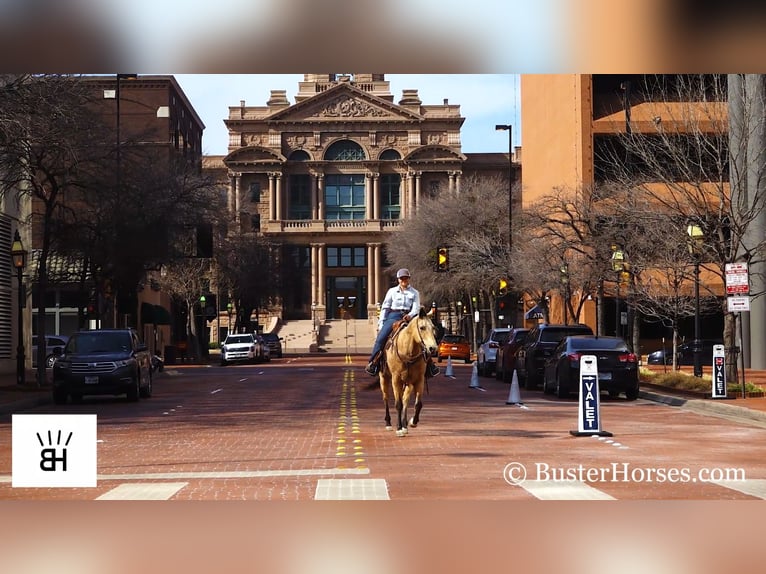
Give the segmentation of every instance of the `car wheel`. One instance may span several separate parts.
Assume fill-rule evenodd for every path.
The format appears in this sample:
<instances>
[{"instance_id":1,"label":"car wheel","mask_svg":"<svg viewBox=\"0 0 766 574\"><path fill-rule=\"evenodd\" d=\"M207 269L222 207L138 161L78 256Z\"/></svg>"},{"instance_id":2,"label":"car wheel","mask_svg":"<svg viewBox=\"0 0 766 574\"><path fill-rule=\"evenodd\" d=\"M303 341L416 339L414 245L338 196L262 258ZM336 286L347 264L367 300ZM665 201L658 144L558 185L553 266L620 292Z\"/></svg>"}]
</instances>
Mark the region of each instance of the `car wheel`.
<instances>
[{"instance_id":1,"label":"car wheel","mask_svg":"<svg viewBox=\"0 0 766 574\"><path fill-rule=\"evenodd\" d=\"M58 388L54 388L52 395L53 395L53 400L54 404L59 405L65 404L67 402L67 398L68 394L65 390Z\"/></svg>"},{"instance_id":2,"label":"car wheel","mask_svg":"<svg viewBox=\"0 0 766 574\"><path fill-rule=\"evenodd\" d=\"M126 397L129 402L135 402L139 400L140 390L139 375L135 374L131 383L131 384L126 393Z\"/></svg>"},{"instance_id":3,"label":"car wheel","mask_svg":"<svg viewBox=\"0 0 766 574\"><path fill-rule=\"evenodd\" d=\"M52 368L56 360L56 355L52 354L46 357L46 367L48 368Z\"/></svg>"},{"instance_id":4,"label":"car wheel","mask_svg":"<svg viewBox=\"0 0 766 574\"><path fill-rule=\"evenodd\" d=\"M562 399L568 398L570 393L569 394L569 389L561 384L561 379L559 375L557 375L556 382L556 394L557 398Z\"/></svg>"},{"instance_id":5,"label":"car wheel","mask_svg":"<svg viewBox=\"0 0 766 574\"><path fill-rule=\"evenodd\" d=\"M553 394L553 386L548 384L548 379L544 374L543 381L543 393L547 395Z\"/></svg>"},{"instance_id":6,"label":"car wheel","mask_svg":"<svg viewBox=\"0 0 766 574\"><path fill-rule=\"evenodd\" d=\"M152 395L153 389L151 373L150 372L148 379L148 384L144 387L139 388L139 394L141 398L150 398Z\"/></svg>"},{"instance_id":7,"label":"car wheel","mask_svg":"<svg viewBox=\"0 0 766 574\"><path fill-rule=\"evenodd\" d=\"M639 387L637 387L630 389L626 390L626 399L630 401L636 400L639 396Z\"/></svg>"}]
</instances>

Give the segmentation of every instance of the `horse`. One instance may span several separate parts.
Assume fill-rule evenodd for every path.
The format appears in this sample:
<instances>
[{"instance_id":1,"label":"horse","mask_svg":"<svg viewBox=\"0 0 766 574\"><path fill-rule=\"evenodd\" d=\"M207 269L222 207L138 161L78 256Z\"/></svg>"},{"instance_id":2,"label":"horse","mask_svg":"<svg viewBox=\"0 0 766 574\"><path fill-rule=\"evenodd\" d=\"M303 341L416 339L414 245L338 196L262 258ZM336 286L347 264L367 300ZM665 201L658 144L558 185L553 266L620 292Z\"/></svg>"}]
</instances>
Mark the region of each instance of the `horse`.
<instances>
[{"instance_id":1,"label":"horse","mask_svg":"<svg viewBox=\"0 0 766 574\"><path fill-rule=\"evenodd\" d=\"M395 330L388 340L384 349L384 356L379 375L379 381L385 407L386 430L392 430L388 390L392 388L397 414L397 426L396 435L400 437L406 436L408 432L407 414L409 402L414 393L415 414L409 421L409 426L416 427L423 404L422 397L425 386L427 361L437 350L436 334L435 326L422 307L418 316Z\"/></svg>"}]
</instances>

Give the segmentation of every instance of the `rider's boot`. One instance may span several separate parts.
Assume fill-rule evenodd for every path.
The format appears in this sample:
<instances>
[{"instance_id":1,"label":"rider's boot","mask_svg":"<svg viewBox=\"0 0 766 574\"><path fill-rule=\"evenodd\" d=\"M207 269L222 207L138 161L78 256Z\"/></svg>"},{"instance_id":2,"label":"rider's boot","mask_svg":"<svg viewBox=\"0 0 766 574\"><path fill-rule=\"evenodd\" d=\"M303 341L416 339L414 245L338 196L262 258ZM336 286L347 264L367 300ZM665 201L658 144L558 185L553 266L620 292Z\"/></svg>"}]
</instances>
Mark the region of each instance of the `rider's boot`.
<instances>
[{"instance_id":1,"label":"rider's boot","mask_svg":"<svg viewBox=\"0 0 766 574\"><path fill-rule=\"evenodd\" d=\"M440 369L435 365L432 358L429 358L427 364L427 368L426 377L433 377L439 374L440 373Z\"/></svg>"}]
</instances>

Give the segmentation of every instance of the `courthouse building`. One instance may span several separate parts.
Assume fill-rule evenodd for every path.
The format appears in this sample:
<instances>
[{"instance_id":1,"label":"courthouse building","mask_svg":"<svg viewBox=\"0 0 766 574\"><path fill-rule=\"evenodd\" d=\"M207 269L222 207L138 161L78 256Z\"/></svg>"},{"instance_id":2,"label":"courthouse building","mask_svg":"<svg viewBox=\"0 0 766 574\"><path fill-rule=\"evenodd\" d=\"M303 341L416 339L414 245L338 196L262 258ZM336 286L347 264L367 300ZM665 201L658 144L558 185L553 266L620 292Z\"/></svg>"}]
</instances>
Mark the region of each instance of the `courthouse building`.
<instances>
[{"instance_id":1,"label":"courthouse building","mask_svg":"<svg viewBox=\"0 0 766 574\"><path fill-rule=\"evenodd\" d=\"M395 232L402 220L417 214L425 198L459 189L468 176L508 177L512 164L508 153L464 154L461 150L461 127L464 121L458 105L445 99L440 103L422 103L416 89L406 89L396 101L383 74L305 74L293 104L287 99L285 90L274 89L265 106L251 106L243 99L238 106L231 106L225 123L229 131L228 156L206 156L205 169L218 171L228 186L228 210L241 231L263 234L281 245L281 258L290 280L280 285L281 299L278 304L281 319L310 319L314 310L318 320L339 318L338 297L357 302L349 311L355 319L372 318L387 289L396 282L383 248L389 232Z\"/></svg>"}]
</instances>

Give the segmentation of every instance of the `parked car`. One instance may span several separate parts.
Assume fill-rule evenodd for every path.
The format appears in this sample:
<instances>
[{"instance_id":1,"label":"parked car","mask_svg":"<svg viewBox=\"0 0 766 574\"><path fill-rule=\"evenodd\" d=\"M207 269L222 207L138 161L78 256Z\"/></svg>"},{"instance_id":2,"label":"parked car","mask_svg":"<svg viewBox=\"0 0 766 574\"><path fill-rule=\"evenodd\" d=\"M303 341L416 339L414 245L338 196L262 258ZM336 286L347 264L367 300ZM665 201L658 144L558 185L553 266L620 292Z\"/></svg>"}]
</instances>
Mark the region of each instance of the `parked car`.
<instances>
[{"instance_id":1,"label":"parked car","mask_svg":"<svg viewBox=\"0 0 766 574\"><path fill-rule=\"evenodd\" d=\"M79 331L70 336L63 353L53 364L53 401L57 404L64 404L69 396L74 400L79 400L85 395L117 395L126 394L128 401L137 401L139 397L148 398L152 396L152 370L151 357L146 345L142 342L134 329L103 329L97 330Z\"/></svg>"},{"instance_id":2,"label":"parked car","mask_svg":"<svg viewBox=\"0 0 766 574\"><path fill-rule=\"evenodd\" d=\"M444 358L450 357L456 360L462 360L466 363L472 363L470 343L464 335L450 334L445 334L440 341L438 349L437 359L440 363Z\"/></svg>"},{"instance_id":3,"label":"parked car","mask_svg":"<svg viewBox=\"0 0 766 574\"><path fill-rule=\"evenodd\" d=\"M55 361L62 353L65 346L68 340L68 336L60 335L45 335L45 360L46 368L52 368ZM35 335L32 338L32 346L31 350L32 356L32 362L33 368L36 368L37 364L38 341L39 337Z\"/></svg>"},{"instance_id":4,"label":"parked car","mask_svg":"<svg viewBox=\"0 0 766 574\"><path fill-rule=\"evenodd\" d=\"M527 389L534 389L543 382L544 366L546 360L552 353L557 344L566 337L572 335L593 335L592 329L588 326L583 324L539 324L530 330L516 354L516 367L519 383Z\"/></svg>"},{"instance_id":5,"label":"parked car","mask_svg":"<svg viewBox=\"0 0 766 574\"><path fill-rule=\"evenodd\" d=\"M269 346L265 340L261 335L255 334L256 343L260 348L260 354L262 361L267 362L271 360L271 350Z\"/></svg>"},{"instance_id":6,"label":"parked car","mask_svg":"<svg viewBox=\"0 0 766 574\"><path fill-rule=\"evenodd\" d=\"M491 330L486 339L481 343L477 349L477 373L482 376L487 376L491 375L495 367L498 348L506 342L510 334L510 328L496 328Z\"/></svg>"},{"instance_id":7,"label":"parked car","mask_svg":"<svg viewBox=\"0 0 766 574\"><path fill-rule=\"evenodd\" d=\"M694 341L690 341L685 343L679 344L677 349L678 365L694 365ZM719 340L712 340L704 339L700 340L701 346L701 364L707 366L711 366L713 362L712 359L713 346L724 344ZM647 357L648 364L672 364L672 348L668 348L660 349L651 353Z\"/></svg>"},{"instance_id":8,"label":"parked car","mask_svg":"<svg viewBox=\"0 0 766 574\"><path fill-rule=\"evenodd\" d=\"M282 345L282 338L275 333L264 333L262 336L269 348L271 353L271 357L282 358L283 354Z\"/></svg>"},{"instance_id":9,"label":"parked car","mask_svg":"<svg viewBox=\"0 0 766 574\"><path fill-rule=\"evenodd\" d=\"M515 368L515 354L525 339L529 329L525 328L513 328L506 342L498 348L495 367L495 375L497 380L502 380L507 383L511 383L513 372Z\"/></svg>"},{"instance_id":10,"label":"parked car","mask_svg":"<svg viewBox=\"0 0 766 574\"><path fill-rule=\"evenodd\" d=\"M617 397L621 393L625 393L627 400L635 400L639 393L639 375L638 358L625 340L619 337L578 335L565 337L555 348L545 362L543 382L543 391L546 395L554 393L560 398L567 398L571 392L579 392L580 368L580 360L583 355L592 355L596 357L598 373L599 390L608 392L611 397Z\"/></svg>"},{"instance_id":11,"label":"parked car","mask_svg":"<svg viewBox=\"0 0 766 574\"><path fill-rule=\"evenodd\" d=\"M220 364L223 366L233 362L256 362L265 360L264 353L264 346L260 341L256 340L256 335L249 333L243 333L239 334L228 334L221 346Z\"/></svg>"}]
</instances>

